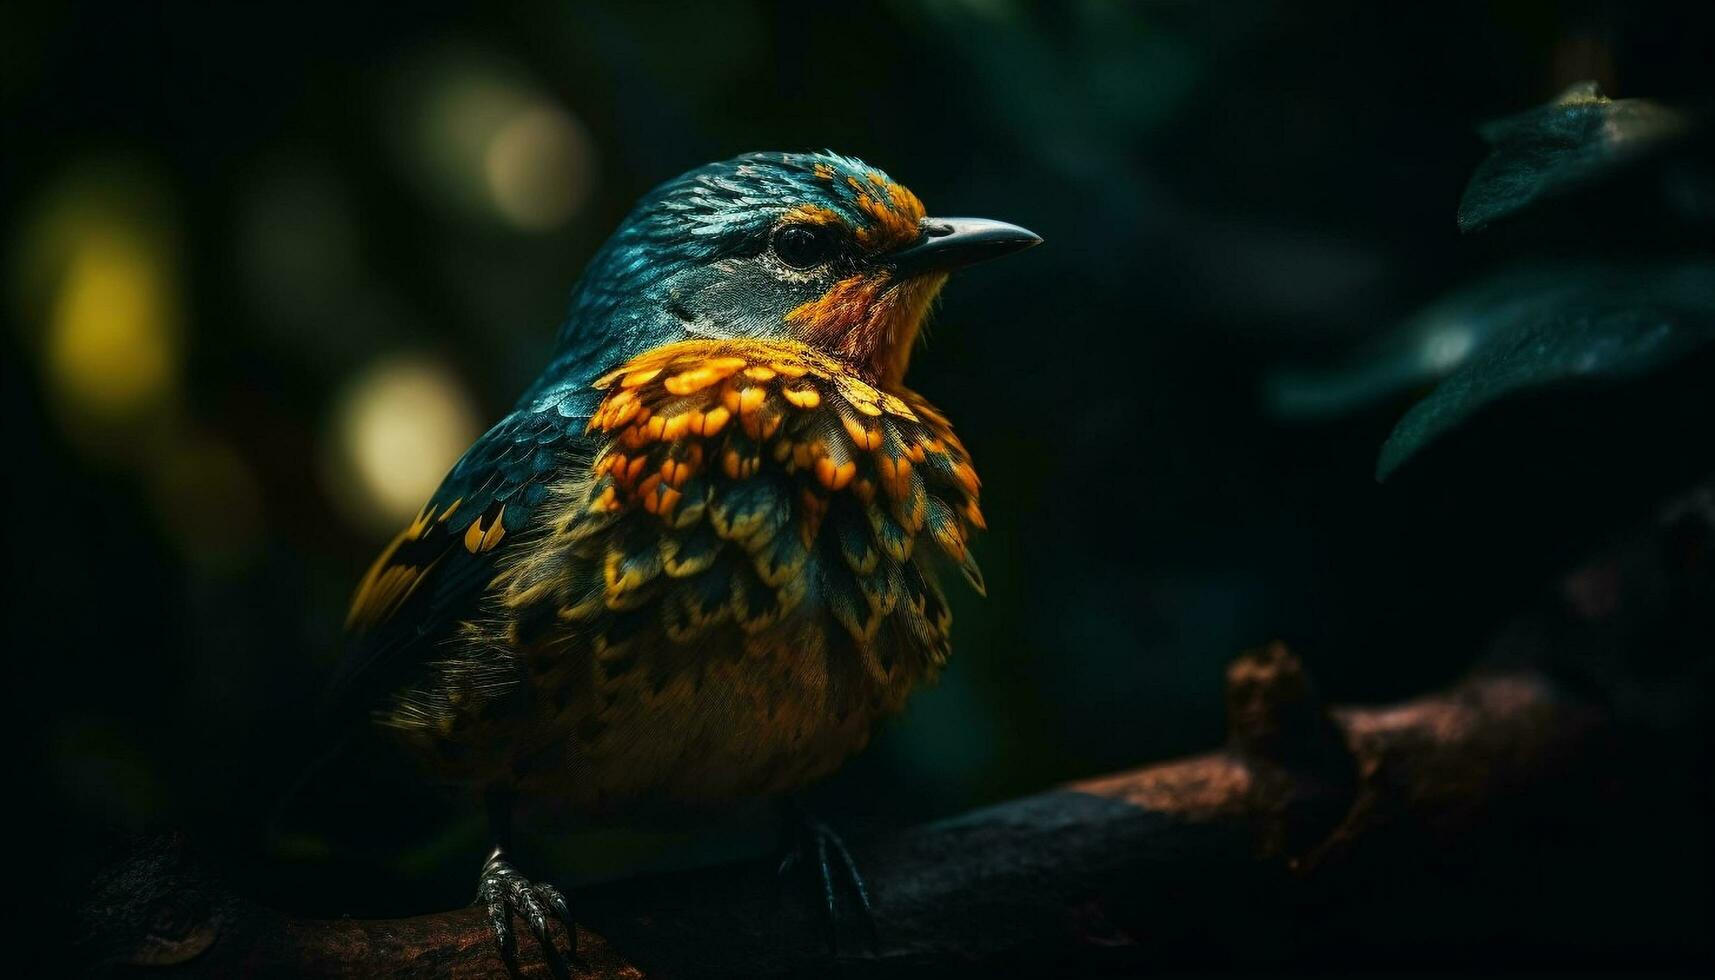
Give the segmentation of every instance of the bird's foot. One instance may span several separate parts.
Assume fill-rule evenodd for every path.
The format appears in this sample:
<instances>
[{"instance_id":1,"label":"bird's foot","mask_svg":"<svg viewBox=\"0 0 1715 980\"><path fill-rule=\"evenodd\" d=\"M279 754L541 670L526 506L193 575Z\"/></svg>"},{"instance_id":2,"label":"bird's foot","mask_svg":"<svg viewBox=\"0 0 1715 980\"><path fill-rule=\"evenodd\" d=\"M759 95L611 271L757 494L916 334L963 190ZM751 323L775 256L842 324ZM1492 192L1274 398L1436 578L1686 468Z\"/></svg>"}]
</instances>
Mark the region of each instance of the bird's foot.
<instances>
[{"instance_id":1,"label":"bird's foot","mask_svg":"<svg viewBox=\"0 0 1715 980\"><path fill-rule=\"evenodd\" d=\"M833 829L801 809L793 807L789 812L791 838L777 872L782 877L799 868L805 868L818 886L826 920L826 939L831 956L839 956L839 905L835 877L843 877L856 899L869 947L873 951L881 947L868 887L845 843Z\"/></svg>"},{"instance_id":2,"label":"bird's foot","mask_svg":"<svg viewBox=\"0 0 1715 980\"><path fill-rule=\"evenodd\" d=\"M481 869L475 903L486 906L490 928L498 944L503 959L509 967L516 967L516 942L511 920L514 913L522 917L528 924L556 975L569 976L568 961L555 942L549 917L557 919L565 926L569 956L577 956L576 928L567 902L562 893L551 885L533 882L523 876L507 861L501 848L496 847Z\"/></svg>"}]
</instances>

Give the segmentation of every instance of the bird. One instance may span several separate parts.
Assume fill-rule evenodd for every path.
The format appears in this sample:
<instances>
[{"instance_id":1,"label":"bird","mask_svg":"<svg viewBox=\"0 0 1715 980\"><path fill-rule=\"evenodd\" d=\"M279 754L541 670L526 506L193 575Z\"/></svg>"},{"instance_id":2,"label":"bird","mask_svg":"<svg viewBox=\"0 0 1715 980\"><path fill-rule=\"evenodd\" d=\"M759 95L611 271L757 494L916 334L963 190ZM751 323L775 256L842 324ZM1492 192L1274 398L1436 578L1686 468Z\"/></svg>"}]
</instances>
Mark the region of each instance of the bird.
<instances>
[{"instance_id":1,"label":"bird","mask_svg":"<svg viewBox=\"0 0 1715 980\"><path fill-rule=\"evenodd\" d=\"M953 574L984 591L970 541L985 525L973 461L945 415L903 381L927 315L954 269L1039 244L1040 237L1014 224L984 219L930 217L914 192L858 159L829 152L751 153L692 169L646 193L589 262L575 286L548 363L508 413L464 452L433 495L362 576L348 610L345 651L329 690L336 710L357 710L396 739L434 778L469 788L486 800L493 839L476 891L502 955L514 962L516 914L552 954L551 919L577 935L564 893L524 876L510 861L512 809L518 799L543 800L592 817L662 806L694 809L754 798L783 798L834 771L948 661L950 617L940 579ZM806 859L819 865L829 917L835 913L829 851L848 871L867 913L870 897L839 836L811 819Z\"/></svg>"}]
</instances>

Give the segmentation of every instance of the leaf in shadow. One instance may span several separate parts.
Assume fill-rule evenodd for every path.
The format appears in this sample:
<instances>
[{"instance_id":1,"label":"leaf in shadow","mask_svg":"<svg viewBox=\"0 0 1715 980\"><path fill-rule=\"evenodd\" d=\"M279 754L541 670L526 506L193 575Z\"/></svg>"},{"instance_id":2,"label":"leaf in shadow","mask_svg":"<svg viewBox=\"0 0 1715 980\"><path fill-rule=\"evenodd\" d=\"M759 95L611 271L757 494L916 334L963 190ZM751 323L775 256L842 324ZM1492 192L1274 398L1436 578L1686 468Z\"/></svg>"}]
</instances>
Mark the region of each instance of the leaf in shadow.
<instances>
[{"instance_id":1,"label":"leaf in shadow","mask_svg":"<svg viewBox=\"0 0 1715 980\"><path fill-rule=\"evenodd\" d=\"M1471 232L1552 196L1592 183L1673 142L1692 128L1686 114L1646 99L1611 100L1601 95L1593 80L1574 84L1553 101L1520 114L1487 123L1478 131L1492 148L1488 157L1479 164L1463 194L1457 218L1462 231Z\"/></svg>"},{"instance_id":2,"label":"leaf in shadow","mask_svg":"<svg viewBox=\"0 0 1715 980\"><path fill-rule=\"evenodd\" d=\"M1572 289L1542 292L1523 302L1503 302L1491 311L1485 338L1454 371L1400 420L1381 449L1376 478L1384 480L1415 454L1492 403L1508 395L1555 386L1618 381L1642 377L1679 360L1715 339L1715 260L1704 258L1653 269L1583 269Z\"/></svg>"},{"instance_id":3,"label":"leaf in shadow","mask_svg":"<svg viewBox=\"0 0 1715 980\"><path fill-rule=\"evenodd\" d=\"M1506 271L1457 290L1409 317L1405 322L1334 367L1320 368L1278 367L1264 379L1264 403L1270 415L1288 421L1311 422L1347 415L1409 392L1421 391L1462 366L1493 334L1532 310L1586 302L1604 268L1591 265L1529 265Z\"/></svg>"}]
</instances>

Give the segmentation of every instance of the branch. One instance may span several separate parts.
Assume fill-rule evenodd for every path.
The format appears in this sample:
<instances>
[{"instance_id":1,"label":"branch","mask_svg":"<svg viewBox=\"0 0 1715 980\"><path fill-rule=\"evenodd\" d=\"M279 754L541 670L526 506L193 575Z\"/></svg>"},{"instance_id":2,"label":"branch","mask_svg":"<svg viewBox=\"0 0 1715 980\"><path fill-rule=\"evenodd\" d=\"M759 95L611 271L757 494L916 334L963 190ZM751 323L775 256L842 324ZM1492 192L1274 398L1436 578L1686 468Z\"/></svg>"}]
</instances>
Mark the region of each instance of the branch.
<instances>
[{"instance_id":1,"label":"branch","mask_svg":"<svg viewBox=\"0 0 1715 980\"><path fill-rule=\"evenodd\" d=\"M842 975L893 976L1002 964L1102 968L1198 959L1198 948L1241 949L1260 958L1302 943L1331 919L1292 908L1379 863L1389 876L1422 860L1425 840L1469 842L1467 831L1585 771L1606 720L1530 670L1478 674L1445 692L1388 707L1323 709L1297 659L1276 645L1238 658L1227 671L1229 741L1218 751L1088 781L932 823L856 849L875 896L880 950L860 953L861 931L844 923ZM478 908L394 920L296 920L238 899L196 868L179 841L164 839L105 878L84 922L105 963L170 966L185 974L486 975L503 969ZM771 868L758 862L659 876L584 889L576 896L582 976L775 976L828 974L831 965L813 902L781 898ZM519 960L525 976L549 975L527 930L519 929ZM1435 923L1425 921L1417 941L1435 942Z\"/></svg>"}]
</instances>

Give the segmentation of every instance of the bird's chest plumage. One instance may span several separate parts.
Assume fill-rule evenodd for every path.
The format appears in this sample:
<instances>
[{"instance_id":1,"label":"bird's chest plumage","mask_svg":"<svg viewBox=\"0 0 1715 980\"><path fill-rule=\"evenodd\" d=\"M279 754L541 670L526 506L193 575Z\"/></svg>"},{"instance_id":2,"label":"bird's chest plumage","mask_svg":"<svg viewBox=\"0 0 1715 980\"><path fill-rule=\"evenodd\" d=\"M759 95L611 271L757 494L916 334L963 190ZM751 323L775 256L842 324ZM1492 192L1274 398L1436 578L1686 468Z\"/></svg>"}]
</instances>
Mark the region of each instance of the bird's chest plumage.
<instances>
[{"instance_id":1,"label":"bird's chest plumage","mask_svg":"<svg viewBox=\"0 0 1715 980\"><path fill-rule=\"evenodd\" d=\"M938 565L952 564L981 586L965 543L981 519L970 461L942 415L912 393L881 391L810 348L789 342L693 341L653 350L598 382L606 397L588 427L601 447L592 463L557 486L536 529L519 541L494 584L483 616L465 625L448 659L403 701L414 724L399 726L445 771L599 809L647 799L702 803L788 790L830 771L866 741L876 718L898 709L913 687L933 677L947 657L949 617L934 575Z\"/></svg>"}]
</instances>

